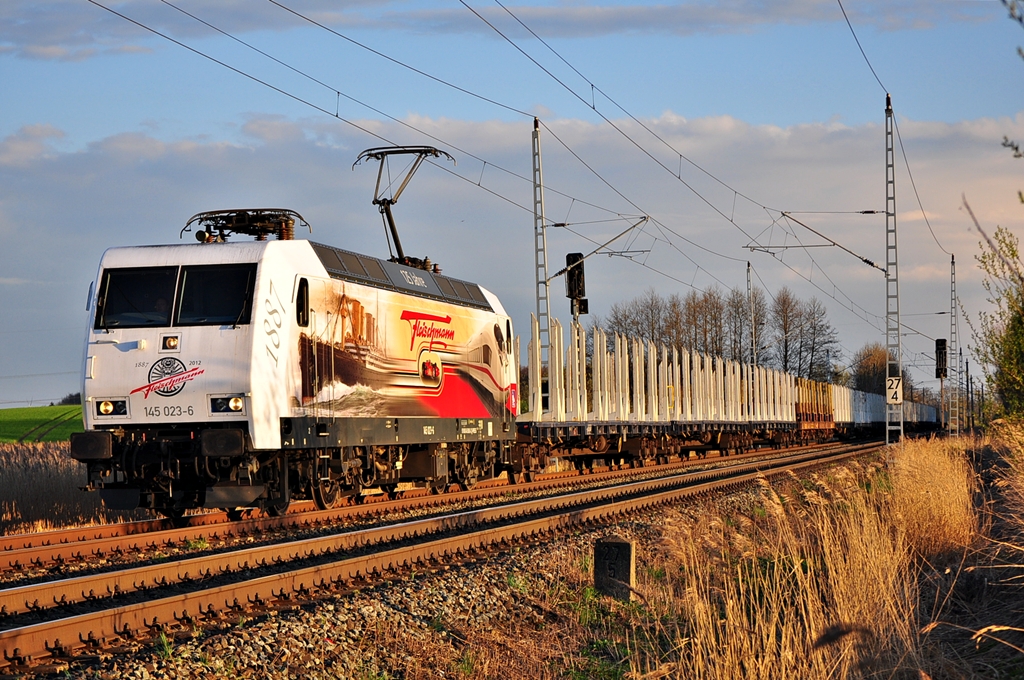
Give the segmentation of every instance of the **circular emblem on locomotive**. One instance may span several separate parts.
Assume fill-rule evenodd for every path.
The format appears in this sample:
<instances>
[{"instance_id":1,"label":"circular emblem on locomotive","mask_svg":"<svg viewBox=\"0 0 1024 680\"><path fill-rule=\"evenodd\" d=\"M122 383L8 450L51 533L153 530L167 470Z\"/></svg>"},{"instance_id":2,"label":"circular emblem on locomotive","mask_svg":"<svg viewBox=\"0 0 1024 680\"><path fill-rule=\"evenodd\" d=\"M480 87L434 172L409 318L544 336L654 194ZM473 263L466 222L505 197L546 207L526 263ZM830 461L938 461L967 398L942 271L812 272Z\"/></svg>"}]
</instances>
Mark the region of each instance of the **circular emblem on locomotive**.
<instances>
[{"instance_id":1,"label":"circular emblem on locomotive","mask_svg":"<svg viewBox=\"0 0 1024 680\"><path fill-rule=\"evenodd\" d=\"M150 385L157 384L153 390L155 394L165 397L173 396L181 392L185 385L185 381L170 381L165 379L186 372L186 366L176 358L168 357L155 362L148 373Z\"/></svg>"}]
</instances>

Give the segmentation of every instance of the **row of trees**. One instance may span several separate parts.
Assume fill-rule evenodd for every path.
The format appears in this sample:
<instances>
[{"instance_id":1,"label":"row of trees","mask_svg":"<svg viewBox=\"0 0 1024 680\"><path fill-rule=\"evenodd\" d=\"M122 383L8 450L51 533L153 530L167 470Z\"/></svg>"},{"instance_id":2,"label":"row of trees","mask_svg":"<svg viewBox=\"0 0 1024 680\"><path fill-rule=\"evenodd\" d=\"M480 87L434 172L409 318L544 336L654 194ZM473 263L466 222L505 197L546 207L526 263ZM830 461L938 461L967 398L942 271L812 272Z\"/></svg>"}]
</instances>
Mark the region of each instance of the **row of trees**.
<instances>
[{"instance_id":1,"label":"row of trees","mask_svg":"<svg viewBox=\"0 0 1024 680\"><path fill-rule=\"evenodd\" d=\"M835 364L842 357L837 333L828 320L826 307L816 298L801 302L788 288L782 288L769 303L762 289L754 288L749 296L745 290L734 288L726 293L715 286L705 291L690 291L685 295L673 294L665 298L651 288L632 300L613 304L607 318L594 317L593 324L610 331L744 362L751 360L751 322L755 328L757 363L816 380L829 381L835 377Z\"/></svg>"},{"instance_id":2,"label":"row of trees","mask_svg":"<svg viewBox=\"0 0 1024 680\"><path fill-rule=\"evenodd\" d=\"M1004 412L1011 415L1024 413L1024 263L1021 262L1018 238L1006 229L998 226L991 239L975 220L975 225L984 238L981 254L976 257L980 268L984 273L983 285L992 306L991 310L979 312L976 327L967 316L976 343L971 349L987 372L987 379Z\"/></svg>"}]
</instances>

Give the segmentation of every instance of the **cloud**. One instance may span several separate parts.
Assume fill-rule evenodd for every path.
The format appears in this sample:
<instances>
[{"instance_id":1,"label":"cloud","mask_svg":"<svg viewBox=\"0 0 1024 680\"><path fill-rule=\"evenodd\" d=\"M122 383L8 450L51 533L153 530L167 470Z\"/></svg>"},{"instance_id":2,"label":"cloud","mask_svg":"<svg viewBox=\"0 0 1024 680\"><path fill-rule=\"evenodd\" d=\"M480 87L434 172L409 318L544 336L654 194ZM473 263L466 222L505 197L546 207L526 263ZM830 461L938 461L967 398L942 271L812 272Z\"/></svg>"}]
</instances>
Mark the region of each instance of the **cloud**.
<instances>
[{"instance_id":1,"label":"cloud","mask_svg":"<svg viewBox=\"0 0 1024 680\"><path fill-rule=\"evenodd\" d=\"M19 167L48 155L52 150L49 141L64 137L64 132L50 125L39 124L22 127L19 131L0 142L0 165Z\"/></svg>"},{"instance_id":2,"label":"cloud","mask_svg":"<svg viewBox=\"0 0 1024 680\"><path fill-rule=\"evenodd\" d=\"M121 2L102 0L92 3L81 0L6 0L0 6L0 51L31 59L74 61L102 54L148 50L144 44L154 39L151 32L104 9L100 5L116 11L145 26L180 39L216 35L215 31L165 3L148 0L128 0ZM233 0L211 3L194 0L179 0L174 5L225 31L242 34L254 31L280 31L308 25L305 21L267 2L248 2ZM359 21L357 16L350 13L351 8L379 4L378 0L358 0L340 3L318 0L302 4L306 14L322 22L343 27Z\"/></svg>"},{"instance_id":3,"label":"cloud","mask_svg":"<svg viewBox=\"0 0 1024 680\"><path fill-rule=\"evenodd\" d=\"M543 132L547 218L568 226L548 229L550 263L557 264L567 252L589 252L646 213L658 220L612 244L631 257L597 256L587 261L587 291L595 315L653 285L661 294L685 293L689 286L744 286L748 259L770 293L787 284L803 299L815 296L824 302L851 352L880 333L858 317L885 313L882 274L833 247L778 250L774 256L746 246L821 244L812 233L779 218L779 210L794 211L800 220L875 262L884 261L885 218L855 211L885 208L881 125L808 124L785 127L753 124L727 116L688 119L669 112L643 123L696 164L684 161L631 120L615 122L662 163L659 167L609 126L573 119L551 119ZM61 148L62 131L49 126L28 126L0 141L0 272L16 295L0 296L0 316L31 332L4 341L0 374L73 370L82 356L79 334L41 335L33 330L52 328L54 318L85 327L84 299L104 248L174 242L189 216L202 211L247 206L295 208L312 224L311 239L387 258L384 224L372 200L377 168L374 164L351 165L360 151L381 142L329 118L294 119L255 115L244 122L240 141L160 139L143 133L119 134L70 150ZM509 123L411 117L406 121L446 141L459 163L424 164L393 209L406 252L435 260L452 276L479 282L497 294L522 331L533 308L533 229L530 138L532 121ZM958 253L960 296L972 313L986 304L972 260L979 240L960 204L964 193L985 227L999 224L1021 232L1024 213L1017 197L1022 164L998 144L1004 135L1024 139L1024 114L1014 119L982 119L951 124L903 119L899 126L928 217L945 249ZM904 312L943 310L949 303L949 263L915 213L916 203L903 163L896 168ZM387 137L409 139L409 132L392 123L364 119L356 123ZM40 384L47 398L74 390L73 376L64 384ZM569 309L556 282L552 295L553 312L564 316ZM923 332L942 334L928 319L915 325ZM566 147L590 164L601 178L582 166ZM404 166L394 165L390 177L397 178Z\"/></svg>"},{"instance_id":4,"label":"cloud","mask_svg":"<svg viewBox=\"0 0 1024 680\"><path fill-rule=\"evenodd\" d=\"M723 3L710 0L692 0L683 2L662 4L608 3L596 4L508 5L510 12L542 37L586 37L630 33L683 35L742 32L770 25L802 25L843 20L841 11L835 3L822 0L765 0L749 3ZM992 14L972 3L933 3L905 0L901 2L865 2L846 10L857 26L872 26L884 30L924 29L946 21L975 21ZM462 8L439 8L412 12L389 12L385 17L391 23L404 26L410 30L455 33L482 32L490 34L493 30L476 16ZM525 37L527 33L510 14L499 8L481 7L476 12L511 37Z\"/></svg>"},{"instance_id":5,"label":"cloud","mask_svg":"<svg viewBox=\"0 0 1024 680\"><path fill-rule=\"evenodd\" d=\"M724 3L709 0L694 0L662 4L608 3L558 3L508 6L512 13L543 37L589 37L619 34L656 34L683 35L742 32L772 25L799 25L843 21L837 5L825 0L763 0L746 4ZM0 52L32 59L74 61L110 53L147 50L154 36L143 28L83 0L6 0L0 7ZM282 3L325 25L337 28L399 29L419 33L482 33L493 37L492 29L465 8L440 5L422 10L405 10L406 4L383 0L351 0L341 3L324 0ZM984 3L870 0L847 9L851 19L857 26L873 26L881 30L910 30L927 28L943 22L994 19L996 15ZM311 26L305 20L268 2L225 1L213 4L192 0L181 0L173 4L220 29L239 35L259 31L282 31ZM165 3L142 0L116 2L96 1L142 24L180 39L214 36L215 31ZM482 5L480 14L516 39L528 34L502 9Z\"/></svg>"}]
</instances>

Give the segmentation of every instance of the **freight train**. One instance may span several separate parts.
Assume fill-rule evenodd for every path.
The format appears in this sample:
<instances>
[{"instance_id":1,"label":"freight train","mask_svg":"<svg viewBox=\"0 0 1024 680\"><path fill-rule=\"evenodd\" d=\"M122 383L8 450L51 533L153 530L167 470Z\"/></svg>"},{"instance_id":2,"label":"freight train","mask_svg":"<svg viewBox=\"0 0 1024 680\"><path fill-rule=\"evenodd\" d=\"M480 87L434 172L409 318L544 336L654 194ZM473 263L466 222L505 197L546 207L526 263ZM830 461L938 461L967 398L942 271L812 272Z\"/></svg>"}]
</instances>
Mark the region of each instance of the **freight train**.
<instances>
[{"instance_id":1,"label":"freight train","mask_svg":"<svg viewBox=\"0 0 1024 680\"><path fill-rule=\"evenodd\" d=\"M465 488L504 473L514 482L557 465L641 464L667 455L731 451L829 439L883 423L885 414L881 397L724 360L594 331L593 356L587 357L585 332L574 323L566 351L560 324L552 322L548 367L542 366L539 331L535 319L529 345L527 412L520 414L519 340L499 299L483 286L444 275L429 261L406 257L378 258L294 237L295 224L308 226L298 213L280 208L201 212L182 231L197 229L195 244L111 248L104 253L87 301L90 316L83 370L84 432L72 436L70 455L87 466L88 484L111 509L145 508L174 518L193 508L257 509L282 514L293 499L311 499L322 509L371 489L394 494L402 483L444 492L453 483ZM907 403L907 420L935 422L934 410Z\"/></svg>"}]
</instances>

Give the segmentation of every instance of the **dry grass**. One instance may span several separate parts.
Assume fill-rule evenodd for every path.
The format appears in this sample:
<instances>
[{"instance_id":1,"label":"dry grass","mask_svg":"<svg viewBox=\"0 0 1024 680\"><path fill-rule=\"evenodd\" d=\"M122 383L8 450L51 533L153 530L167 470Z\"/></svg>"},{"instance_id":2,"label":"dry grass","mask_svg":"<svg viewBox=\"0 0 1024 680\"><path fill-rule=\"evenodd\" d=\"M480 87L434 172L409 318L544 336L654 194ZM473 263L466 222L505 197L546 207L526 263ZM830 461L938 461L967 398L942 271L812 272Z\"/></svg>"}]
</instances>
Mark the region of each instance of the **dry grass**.
<instances>
[{"instance_id":1,"label":"dry grass","mask_svg":"<svg viewBox=\"0 0 1024 680\"><path fill-rule=\"evenodd\" d=\"M978 484L970 464L979 441L907 443L895 452L889 464L855 462L801 479L794 475L771 484L764 480L750 493L697 507L671 508L653 522L618 526L615 531L638 542L636 601L623 604L598 595L592 588L592 536L574 548L552 550L509 576L508 585L523 607L491 630L455 629L450 636L414 641L400 631L387 631L379 641L408 661L384 665L398 677L549 678L646 680L677 678L718 680L796 678L870 678L936 680L941 678L1016 677L979 672L979 660L967 658L976 647L1003 650L1002 667L1014 668L1006 637L1017 631L1009 621L999 618L960 628L963 599L958 579L969 571L967 556L983 555L987 524L978 518Z\"/></svg>"},{"instance_id":2,"label":"dry grass","mask_svg":"<svg viewBox=\"0 0 1024 680\"><path fill-rule=\"evenodd\" d=\"M978 538L980 521L977 509L978 480L968 459L982 443L968 437L930 441L912 441L902 445L892 461L892 477L893 489L889 499L890 510L894 513L893 523L905 532L909 543L917 554L927 559L941 558L964 553Z\"/></svg>"},{"instance_id":3,"label":"dry grass","mask_svg":"<svg viewBox=\"0 0 1024 680\"><path fill-rule=\"evenodd\" d=\"M631 672L639 678L669 666L673 677L710 678L816 678L865 676L880 668L909 670L917 667L917 628L912 613L917 603L916 581L910 568L912 557L905 536L888 525L874 498L860 490L853 474L842 474L830 480L819 478L807 486L797 485L784 496L763 482L754 512L692 520L680 513L670 517L658 556L665 574L662 580L643 579L640 584L650 606L642 634L635 637ZM649 621L672 621L671 635L649 629Z\"/></svg>"},{"instance_id":4,"label":"dry grass","mask_svg":"<svg viewBox=\"0 0 1024 680\"><path fill-rule=\"evenodd\" d=\"M975 484L964 445L939 443L906 444L894 453L892 466L851 464L772 487L765 480L741 508L668 511L660 544L639 558L638 603L610 605L609 614L587 628L588 649L598 640L610 640L617 653L603 655L606 677L731 679L736 678L922 678L928 673L958 677L960 672L939 656L922 629L944 610L931 604L923 614L919 586L924 572L958 558L980 539Z\"/></svg>"},{"instance_id":5,"label":"dry grass","mask_svg":"<svg viewBox=\"0 0 1024 680\"><path fill-rule=\"evenodd\" d=\"M68 457L69 442L47 442L31 444L0 443L0 535L41 531L59 527L120 521L126 518L124 513L111 512L102 507L97 493L86 493L79 489L87 482L84 465Z\"/></svg>"}]
</instances>

